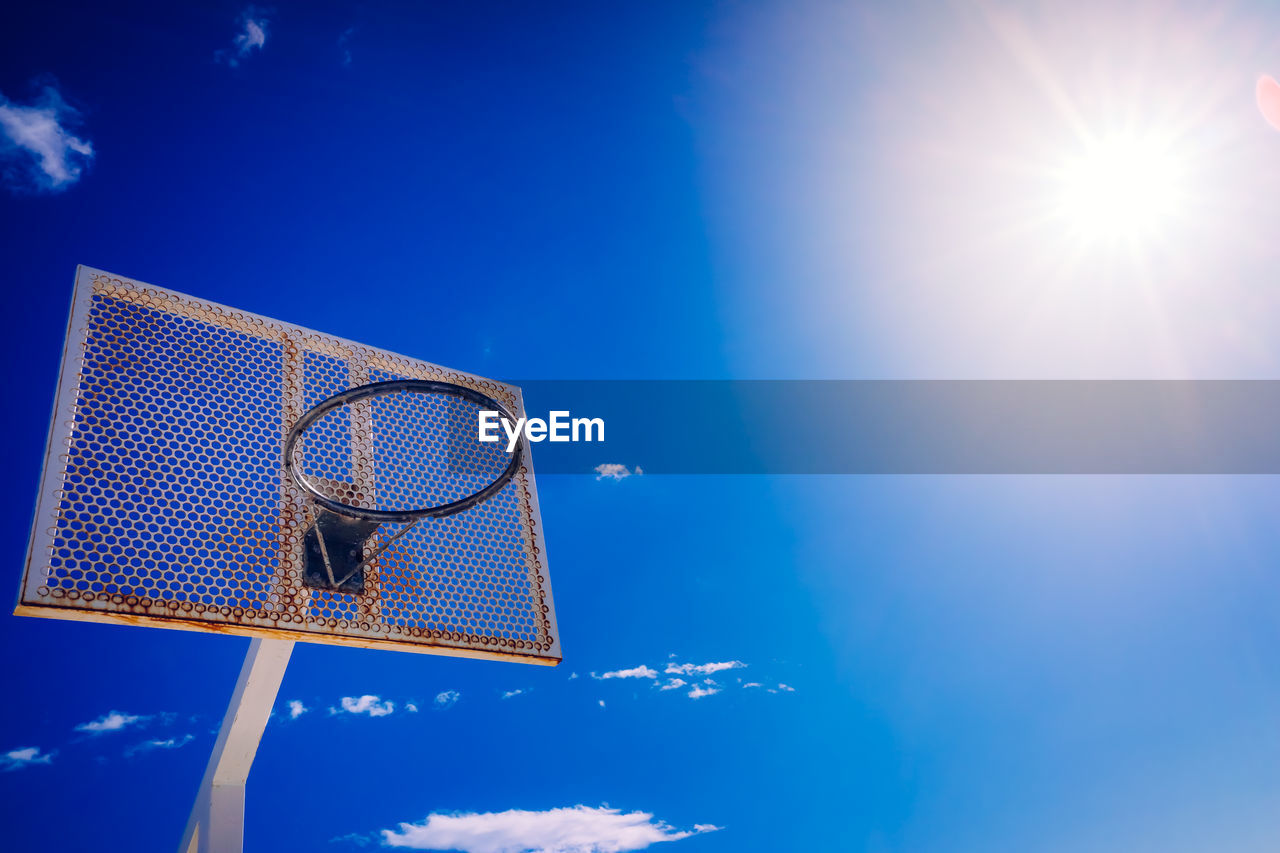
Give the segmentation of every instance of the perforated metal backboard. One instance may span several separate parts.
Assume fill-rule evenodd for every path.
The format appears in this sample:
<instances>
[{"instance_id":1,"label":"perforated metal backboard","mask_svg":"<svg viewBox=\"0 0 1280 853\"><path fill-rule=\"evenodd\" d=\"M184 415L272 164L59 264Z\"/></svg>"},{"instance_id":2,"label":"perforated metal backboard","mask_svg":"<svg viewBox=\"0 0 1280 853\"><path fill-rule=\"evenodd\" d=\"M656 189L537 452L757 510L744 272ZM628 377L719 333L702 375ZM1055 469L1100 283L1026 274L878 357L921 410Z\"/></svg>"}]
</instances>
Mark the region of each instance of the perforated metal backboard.
<instances>
[{"instance_id":1,"label":"perforated metal backboard","mask_svg":"<svg viewBox=\"0 0 1280 853\"><path fill-rule=\"evenodd\" d=\"M533 470L529 454L512 480L489 500L449 518L425 519L393 542L365 570L358 594L312 588L304 584L305 534L314 510L282 468L287 429L310 407L333 394L367 383L397 379L440 380L471 388L524 415L520 389L80 266L28 557L17 613L550 664L561 658ZM329 413L307 433L294 460L329 495L357 506L398 508L451 500L489 483L503 451L476 442L476 407L453 398L403 396L380 398ZM364 547L372 553L401 531L401 525L384 525Z\"/></svg>"}]
</instances>

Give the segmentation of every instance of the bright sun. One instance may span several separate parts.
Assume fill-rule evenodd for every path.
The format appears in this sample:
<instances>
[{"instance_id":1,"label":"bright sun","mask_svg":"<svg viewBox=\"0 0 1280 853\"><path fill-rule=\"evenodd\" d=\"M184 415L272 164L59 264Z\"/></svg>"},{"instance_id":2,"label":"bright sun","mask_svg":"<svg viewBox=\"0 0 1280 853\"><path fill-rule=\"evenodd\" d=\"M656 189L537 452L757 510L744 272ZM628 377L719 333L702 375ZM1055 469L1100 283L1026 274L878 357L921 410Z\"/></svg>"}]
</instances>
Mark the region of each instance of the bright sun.
<instances>
[{"instance_id":1,"label":"bright sun","mask_svg":"<svg viewBox=\"0 0 1280 853\"><path fill-rule=\"evenodd\" d=\"M1057 172L1061 192L1058 201L1059 218L1074 235L1088 242L1135 241L1160 237L1183 210L1185 198L1183 183L1184 170L1169 141L1155 135L1119 134L1090 140L1080 152L1063 164Z\"/></svg>"}]
</instances>

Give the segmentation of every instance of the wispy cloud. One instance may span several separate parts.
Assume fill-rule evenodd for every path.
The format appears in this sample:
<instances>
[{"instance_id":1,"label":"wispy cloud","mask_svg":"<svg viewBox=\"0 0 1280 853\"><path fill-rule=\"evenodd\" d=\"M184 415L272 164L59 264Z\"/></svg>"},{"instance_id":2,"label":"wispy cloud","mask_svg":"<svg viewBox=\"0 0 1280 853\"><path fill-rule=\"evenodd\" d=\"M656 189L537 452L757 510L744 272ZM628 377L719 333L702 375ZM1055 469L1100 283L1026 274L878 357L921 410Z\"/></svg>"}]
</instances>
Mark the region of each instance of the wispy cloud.
<instances>
[{"instance_id":1,"label":"wispy cloud","mask_svg":"<svg viewBox=\"0 0 1280 853\"><path fill-rule=\"evenodd\" d=\"M592 673L592 677L598 679L613 679L644 678L655 679L658 675L657 671L649 668L643 664L634 668L606 672L599 675Z\"/></svg>"},{"instance_id":2,"label":"wispy cloud","mask_svg":"<svg viewBox=\"0 0 1280 853\"><path fill-rule=\"evenodd\" d=\"M404 705L406 712L411 713L418 713L419 709L418 705L413 702L408 702Z\"/></svg>"},{"instance_id":3,"label":"wispy cloud","mask_svg":"<svg viewBox=\"0 0 1280 853\"><path fill-rule=\"evenodd\" d=\"M460 699L460 694L456 691L449 690L441 692L437 695L434 701L434 705L437 710L444 710L450 708Z\"/></svg>"},{"instance_id":4,"label":"wispy cloud","mask_svg":"<svg viewBox=\"0 0 1280 853\"><path fill-rule=\"evenodd\" d=\"M0 171L7 186L15 192L59 191L67 188L76 182L94 155L92 144L72 134L68 129L81 121L79 112L67 104L54 86L45 85L33 103L26 105L15 103L0 93Z\"/></svg>"},{"instance_id":5,"label":"wispy cloud","mask_svg":"<svg viewBox=\"0 0 1280 853\"><path fill-rule=\"evenodd\" d=\"M745 668L747 664L736 660L731 661L715 662L700 664L686 663L682 664L670 663L665 667L665 673L675 675L708 675L721 671L741 668Z\"/></svg>"},{"instance_id":6,"label":"wispy cloud","mask_svg":"<svg viewBox=\"0 0 1280 853\"><path fill-rule=\"evenodd\" d=\"M38 747L28 747L12 750L0 756L0 769L6 772L13 771L40 764L50 764L55 753L43 753Z\"/></svg>"},{"instance_id":7,"label":"wispy cloud","mask_svg":"<svg viewBox=\"0 0 1280 853\"><path fill-rule=\"evenodd\" d=\"M290 719L296 719L311 710L306 707L302 701L297 699L288 701L288 711Z\"/></svg>"},{"instance_id":8,"label":"wispy cloud","mask_svg":"<svg viewBox=\"0 0 1280 853\"><path fill-rule=\"evenodd\" d=\"M377 695L366 694L359 697L342 697L340 701L341 711L351 714L365 714L371 717L380 717L389 715L395 711L395 703L389 700L384 701ZM331 713L339 713L338 709L331 709Z\"/></svg>"},{"instance_id":9,"label":"wispy cloud","mask_svg":"<svg viewBox=\"0 0 1280 853\"><path fill-rule=\"evenodd\" d=\"M660 692L683 691L692 700L714 695L723 691L723 687L709 676L714 673L747 668L749 664L735 659L702 663L678 662L674 653L671 659L663 667L661 677L658 671L643 664L629 669L624 669L598 674L592 671L591 676L595 680L616 679L654 679L653 685ZM776 688L772 687L764 688L771 692L794 692L794 688L780 683ZM753 681L741 686L756 688L765 687L762 683ZM737 677L737 683L742 684L742 679Z\"/></svg>"},{"instance_id":10,"label":"wispy cloud","mask_svg":"<svg viewBox=\"0 0 1280 853\"><path fill-rule=\"evenodd\" d=\"M398 829L381 830L383 846L427 850L455 850L467 853L618 853L644 849L655 843L675 841L720 828L709 824L696 825L693 830L677 830L646 812L627 812L605 807L595 808L579 805L569 808L557 808L544 811L511 810L494 813L430 814L424 823L400 823Z\"/></svg>"},{"instance_id":11,"label":"wispy cloud","mask_svg":"<svg viewBox=\"0 0 1280 853\"><path fill-rule=\"evenodd\" d=\"M126 714L118 711L112 710L99 719L74 726L76 731L98 734L123 730L129 726L145 722L148 718L143 716Z\"/></svg>"},{"instance_id":12,"label":"wispy cloud","mask_svg":"<svg viewBox=\"0 0 1280 853\"><path fill-rule=\"evenodd\" d=\"M604 463L595 467L594 470L597 475L596 480L610 479L618 481L634 475L638 476L643 474L643 470L638 465L633 470L624 465L617 463Z\"/></svg>"},{"instance_id":13,"label":"wispy cloud","mask_svg":"<svg viewBox=\"0 0 1280 853\"><path fill-rule=\"evenodd\" d=\"M255 50L262 50L265 45L268 27L267 11L250 6L243 11L236 22L240 30L233 38L231 47L215 52L215 59L235 68Z\"/></svg>"},{"instance_id":14,"label":"wispy cloud","mask_svg":"<svg viewBox=\"0 0 1280 853\"><path fill-rule=\"evenodd\" d=\"M514 690L504 692L501 698L504 700L510 699L528 692L525 688L519 688Z\"/></svg>"},{"instance_id":15,"label":"wispy cloud","mask_svg":"<svg viewBox=\"0 0 1280 853\"><path fill-rule=\"evenodd\" d=\"M350 48L350 41L355 32L355 28L351 27L342 32L338 39L338 46L343 67L349 67L352 62L352 54Z\"/></svg>"},{"instance_id":16,"label":"wispy cloud","mask_svg":"<svg viewBox=\"0 0 1280 853\"><path fill-rule=\"evenodd\" d=\"M194 739L193 734L186 734L178 738L156 739L143 742L134 746L127 750L125 754L130 756L138 753L160 749L175 749L183 747Z\"/></svg>"}]
</instances>

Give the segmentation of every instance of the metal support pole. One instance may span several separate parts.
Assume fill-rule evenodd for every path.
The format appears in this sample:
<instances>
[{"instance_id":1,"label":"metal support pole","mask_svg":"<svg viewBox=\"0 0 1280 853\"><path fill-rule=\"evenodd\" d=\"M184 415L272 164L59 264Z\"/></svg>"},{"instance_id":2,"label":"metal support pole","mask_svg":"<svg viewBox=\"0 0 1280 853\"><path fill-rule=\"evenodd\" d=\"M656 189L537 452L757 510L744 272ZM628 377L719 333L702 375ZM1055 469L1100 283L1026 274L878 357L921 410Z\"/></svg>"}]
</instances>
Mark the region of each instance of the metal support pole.
<instances>
[{"instance_id":1,"label":"metal support pole","mask_svg":"<svg viewBox=\"0 0 1280 853\"><path fill-rule=\"evenodd\" d=\"M179 849L179 853L241 853L243 844L243 823L245 784L292 651L293 641L253 638L218 735Z\"/></svg>"}]
</instances>

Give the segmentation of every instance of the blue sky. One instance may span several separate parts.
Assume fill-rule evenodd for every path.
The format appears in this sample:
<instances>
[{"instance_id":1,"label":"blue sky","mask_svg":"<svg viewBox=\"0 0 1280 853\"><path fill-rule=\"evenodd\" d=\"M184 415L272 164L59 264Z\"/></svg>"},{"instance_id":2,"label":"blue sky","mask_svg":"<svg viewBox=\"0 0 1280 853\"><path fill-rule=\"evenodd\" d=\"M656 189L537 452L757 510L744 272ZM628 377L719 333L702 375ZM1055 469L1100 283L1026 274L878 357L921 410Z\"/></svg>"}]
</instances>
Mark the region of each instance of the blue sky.
<instances>
[{"instance_id":1,"label":"blue sky","mask_svg":"<svg viewBox=\"0 0 1280 853\"><path fill-rule=\"evenodd\" d=\"M0 41L0 223L11 332L3 338L11 473L4 512L10 584L19 582L75 265L83 263L423 359L505 379L796 378L1277 378L1280 142L1252 101L1258 75L1280 73L1280 12L1270 3L1195 3L857 4L853 3L482 5L468 4L48 5L9 10ZM1274 477L724 477L539 478L565 663L555 669L299 645L248 784L247 850L371 850L384 841L426 849L504 850L1231 851L1271 851L1280 832L1280 646ZM0 808L11 850L170 850L177 842L247 643L240 638L7 617L0 624L9 664L0 720ZM1164 163L1143 195L1081 207L1079 168ZM1105 234L1090 229L1119 206L1128 214Z\"/></svg>"}]
</instances>

